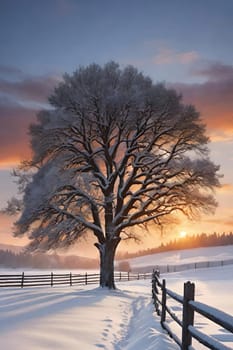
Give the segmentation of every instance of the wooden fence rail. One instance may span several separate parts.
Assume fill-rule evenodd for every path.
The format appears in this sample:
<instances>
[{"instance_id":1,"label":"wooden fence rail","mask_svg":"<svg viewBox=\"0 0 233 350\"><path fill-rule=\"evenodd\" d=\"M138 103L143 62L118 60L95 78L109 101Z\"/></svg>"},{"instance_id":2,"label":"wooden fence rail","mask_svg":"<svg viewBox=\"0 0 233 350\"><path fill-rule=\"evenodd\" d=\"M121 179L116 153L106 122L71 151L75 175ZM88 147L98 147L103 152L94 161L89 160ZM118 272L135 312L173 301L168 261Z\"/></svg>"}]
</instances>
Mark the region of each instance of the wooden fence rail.
<instances>
[{"instance_id":1,"label":"wooden fence rail","mask_svg":"<svg viewBox=\"0 0 233 350\"><path fill-rule=\"evenodd\" d=\"M152 296L156 312L160 317L161 325L179 346L183 350L191 349L192 339L193 337L208 348L214 350L231 350L233 349L226 346L215 338L209 335L204 334L195 327L194 320L194 312L198 313L210 320L219 325L227 331L233 334L233 317L219 310L202 303L194 301L195 293L195 284L187 281L184 285L184 290L183 297L166 288L166 282L164 278L161 283L159 276L159 272L154 270L152 277ZM182 319L181 321L169 306L168 308L167 302L168 296L182 305ZM181 340L171 329L166 320L167 314L182 328L182 335Z\"/></svg>"},{"instance_id":2,"label":"wooden fence rail","mask_svg":"<svg viewBox=\"0 0 233 350\"><path fill-rule=\"evenodd\" d=\"M28 275L23 272L20 274L0 274L0 287L26 287L45 286L66 285L72 286L77 285L98 284L100 279L100 275L96 273L92 273L78 274L74 273L58 274L52 272L49 274L40 274L34 275L28 274ZM115 282L126 281L144 279L151 279L151 273L141 273L119 272L115 272Z\"/></svg>"},{"instance_id":3,"label":"wooden fence rail","mask_svg":"<svg viewBox=\"0 0 233 350\"><path fill-rule=\"evenodd\" d=\"M137 272L141 273L150 272L148 271L159 270L161 274L162 273L170 273L183 271L193 269L208 268L221 266L232 265L233 263L233 259L229 259L225 260L221 260L207 261L205 260L196 262L177 264L167 265L154 265L156 264L139 267L136 267L137 271Z\"/></svg>"}]
</instances>

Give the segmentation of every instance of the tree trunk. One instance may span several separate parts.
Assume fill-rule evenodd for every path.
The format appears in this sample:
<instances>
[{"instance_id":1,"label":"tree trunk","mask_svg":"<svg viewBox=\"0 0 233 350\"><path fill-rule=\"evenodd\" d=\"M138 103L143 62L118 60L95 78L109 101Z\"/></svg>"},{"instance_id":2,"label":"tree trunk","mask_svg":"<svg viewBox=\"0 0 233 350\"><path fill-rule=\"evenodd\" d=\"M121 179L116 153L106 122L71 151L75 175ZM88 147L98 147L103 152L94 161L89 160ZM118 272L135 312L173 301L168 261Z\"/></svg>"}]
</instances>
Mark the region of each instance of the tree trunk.
<instances>
[{"instance_id":1,"label":"tree trunk","mask_svg":"<svg viewBox=\"0 0 233 350\"><path fill-rule=\"evenodd\" d=\"M100 286L102 287L106 287L110 289L116 289L114 278L114 261L116 249L120 241L120 237L116 239L110 240L108 241L103 244L95 244L99 251L100 257Z\"/></svg>"}]
</instances>

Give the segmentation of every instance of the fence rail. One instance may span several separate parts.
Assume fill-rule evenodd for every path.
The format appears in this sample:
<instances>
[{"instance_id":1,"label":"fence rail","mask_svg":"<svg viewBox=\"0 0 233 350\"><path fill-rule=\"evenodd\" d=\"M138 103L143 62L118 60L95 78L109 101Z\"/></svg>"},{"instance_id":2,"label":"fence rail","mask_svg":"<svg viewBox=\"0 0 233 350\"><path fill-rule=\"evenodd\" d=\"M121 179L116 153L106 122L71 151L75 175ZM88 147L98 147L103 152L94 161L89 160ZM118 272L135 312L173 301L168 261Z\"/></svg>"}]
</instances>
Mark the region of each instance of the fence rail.
<instances>
[{"instance_id":1,"label":"fence rail","mask_svg":"<svg viewBox=\"0 0 233 350\"><path fill-rule=\"evenodd\" d=\"M154 271L152 277L152 296L156 311L161 319L161 325L181 348L183 350L189 350L192 343L192 338L194 338L208 348L214 350L231 350L233 349L226 346L213 337L203 333L195 327L194 320L194 312L198 313L220 326L230 333L233 333L233 317L226 313L202 303L194 301L195 291L195 284L188 281L184 285L184 290L183 297L166 288L166 280L164 279L160 281L158 271ZM167 304L167 297L171 298L182 305L182 319L181 321L169 306ZM172 331L167 322L166 319L167 314L182 328L182 335L181 339Z\"/></svg>"},{"instance_id":2,"label":"fence rail","mask_svg":"<svg viewBox=\"0 0 233 350\"><path fill-rule=\"evenodd\" d=\"M149 265L142 267L135 267L134 269L138 270L137 271L137 272L144 273L151 271L156 270L160 271L160 273L169 273L178 272L186 270L194 269L207 268L224 266L233 264L233 259L229 259L225 260L201 261L195 262L178 264L174 264L170 265L171 264L161 265Z\"/></svg>"},{"instance_id":3,"label":"fence rail","mask_svg":"<svg viewBox=\"0 0 233 350\"><path fill-rule=\"evenodd\" d=\"M26 287L45 286L66 285L77 285L98 284L100 279L100 274L94 273L77 274L75 273L57 274L52 272L49 274L40 274L34 275L28 274L28 275L23 272L20 274L0 274L0 287ZM127 281L143 279L151 279L151 273L141 273L119 272L115 272L115 282L123 281Z\"/></svg>"}]
</instances>

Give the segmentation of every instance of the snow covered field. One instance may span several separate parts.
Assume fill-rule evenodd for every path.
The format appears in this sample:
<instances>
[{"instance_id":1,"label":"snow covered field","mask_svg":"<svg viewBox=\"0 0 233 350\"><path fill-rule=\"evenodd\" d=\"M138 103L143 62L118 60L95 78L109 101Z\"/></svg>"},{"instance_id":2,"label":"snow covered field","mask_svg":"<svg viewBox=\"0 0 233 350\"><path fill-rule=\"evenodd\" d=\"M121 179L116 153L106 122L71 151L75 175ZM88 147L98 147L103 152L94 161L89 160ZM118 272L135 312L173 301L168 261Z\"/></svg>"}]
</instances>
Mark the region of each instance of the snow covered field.
<instances>
[{"instance_id":1,"label":"snow covered field","mask_svg":"<svg viewBox=\"0 0 233 350\"><path fill-rule=\"evenodd\" d=\"M136 270L140 268L146 268L158 265L176 265L196 263L205 262L205 261L212 262L216 261L220 262L228 260L233 259L233 245L227 246L221 246L205 248L199 248L183 250L176 250L157 254L153 255L149 255L142 257L134 258L128 260L132 268Z\"/></svg>"},{"instance_id":2,"label":"snow covered field","mask_svg":"<svg viewBox=\"0 0 233 350\"><path fill-rule=\"evenodd\" d=\"M183 283L189 280L195 283L195 300L201 302L218 309L233 316L233 265L228 265L228 266L212 268L206 268L195 270L184 271L175 273L163 274L162 277L166 279L166 287L183 296ZM195 312L194 322L198 329L205 334L209 334L225 344L227 346L233 349L233 334L231 334L207 319ZM182 320L182 314L181 305L175 302L171 301L169 306L173 306L175 312ZM170 327L176 330L176 334L181 338L180 327L176 326L174 322L171 322ZM195 349L208 349L194 340L193 344Z\"/></svg>"},{"instance_id":3,"label":"snow covered field","mask_svg":"<svg viewBox=\"0 0 233 350\"><path fill-rule=\"evenodd\" d=\"M175 350L179 347L161 330L158 318L154 312L151 297L151 285L150 280L118 283L118 290L114 291L103 290L94 286L77 287L31 288L20 289L12 288L0 289L0 327L1 349L8 350L74 350L90 350L94 349L117 350ZM183 282L189 280L195 282L196 288L196 300L206 303L228 313L233 314L233 265L227 266L185 271L160 276L166 278L168 287L182 295ZM206 319L195 319L200 329L215 336L227 346L233 348L233 335L229 334L211 324L207 324ZM208 261L213 254L213 249L209 248L205 250L205 257ZM205 349L200 345L195 344L195 349ZM230 247L220 247L223 255L225 250ZM231 245L232 254L228 253L228 258L233 257L233 250ZM195 249L195 260L199 254Z\"/></svg>"}]
</instances>

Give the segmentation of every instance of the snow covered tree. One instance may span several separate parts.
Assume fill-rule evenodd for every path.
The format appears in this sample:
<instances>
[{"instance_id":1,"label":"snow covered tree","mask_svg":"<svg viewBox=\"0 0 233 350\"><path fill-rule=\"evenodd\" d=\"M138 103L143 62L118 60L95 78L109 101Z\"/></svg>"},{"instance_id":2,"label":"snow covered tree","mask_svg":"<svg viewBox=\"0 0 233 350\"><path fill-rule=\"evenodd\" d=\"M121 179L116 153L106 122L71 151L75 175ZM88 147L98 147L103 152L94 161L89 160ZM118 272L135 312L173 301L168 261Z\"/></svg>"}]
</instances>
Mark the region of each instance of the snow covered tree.
<instances>
[{"instance_id":1,"label":"snow covered tree","mask_svg":"<svg viewBox=\"0 0 233 350\"><path fill-rule=\"evenodd\" d=\"M50 98L51 109L41 111L38 115L37 123L30 127L31 143L33 154L31 165L36 170L24 190L23 209L21 216L16 224L16 237L27 233L31 242L28 249L35 250L50 250L71 245L87 232L92 232L96 239L96 245L100 256L100 283L101 287L115 288L114 277L114 258L117 247L123 238L136 238L130 229L138 225L146 227L149 222L161 226L179 212L193 219L202 212L208 213L214 210L216 203L212 191L219 183L217 172L219 168L209 160L205 128L200 119L199 115L193 106L183 104L179 95L173 89L167 89L163 84L155 84L132 66L121 69L118 64L111 62L102 67L96 64L80 68L71 75L65 75L63 80Z\"/></svg>"}]
</instances>

